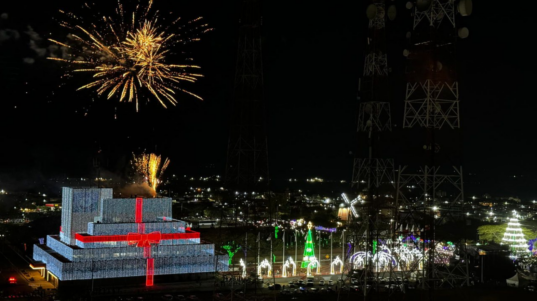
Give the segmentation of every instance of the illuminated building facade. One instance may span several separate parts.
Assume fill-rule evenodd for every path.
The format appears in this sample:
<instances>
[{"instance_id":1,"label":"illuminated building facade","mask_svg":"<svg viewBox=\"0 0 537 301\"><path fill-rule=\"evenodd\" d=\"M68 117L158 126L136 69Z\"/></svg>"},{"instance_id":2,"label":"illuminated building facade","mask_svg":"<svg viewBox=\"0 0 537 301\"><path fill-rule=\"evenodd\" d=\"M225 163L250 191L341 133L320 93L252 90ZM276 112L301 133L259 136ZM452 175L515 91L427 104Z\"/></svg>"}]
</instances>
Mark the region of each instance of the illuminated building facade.
<instances>
[{"instance_id":1,"label":"illuminated building facade","mask_svg":"<svg viewBox=\"0 0 537 301\"><path fill-rule=\"evenodd\" d=\"M34 246L33 258L36 262L44 263L47 271L62 281L146 276L146 286L152 286L154 275L164 275L228 271L228 255L215 255L214 244L200 244L200 234L189 229L183 221L172 219L172 200L168 198L134 198L112 199L112 189L106 188L63 188L62 205L62 221L59 235L48 235L45 244Z\"/></svg>"}]
</instances>

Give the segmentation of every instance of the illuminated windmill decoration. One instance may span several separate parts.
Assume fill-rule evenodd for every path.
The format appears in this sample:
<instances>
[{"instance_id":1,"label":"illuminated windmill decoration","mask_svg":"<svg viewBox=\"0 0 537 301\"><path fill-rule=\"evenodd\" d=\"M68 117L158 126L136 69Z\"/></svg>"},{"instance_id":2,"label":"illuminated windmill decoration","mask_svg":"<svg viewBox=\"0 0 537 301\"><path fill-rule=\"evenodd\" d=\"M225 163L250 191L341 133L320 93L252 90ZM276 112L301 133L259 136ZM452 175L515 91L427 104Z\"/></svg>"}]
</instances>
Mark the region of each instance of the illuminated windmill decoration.
<instances>
[{"instance_id":1,"label":"illuminated windmill decoration","mask_svg":"<svg viewBox=\"0 0 537 301\"><path fill-rule=\"evenodd\" d=\"M338 216L341 220L345 220L345 221L349 220L349 217L356 218L359 216L355 206L357 203L362 201L361 196L359 195L354 199L353 200L349 200L349 199L344 192L342 195L342 197L344 201L343 208L340 208L340 212L338 212ZM340 214L342 211L342 209L346 209L346 212L341 214L340 216Z\"/></svg>"}]
</instances>

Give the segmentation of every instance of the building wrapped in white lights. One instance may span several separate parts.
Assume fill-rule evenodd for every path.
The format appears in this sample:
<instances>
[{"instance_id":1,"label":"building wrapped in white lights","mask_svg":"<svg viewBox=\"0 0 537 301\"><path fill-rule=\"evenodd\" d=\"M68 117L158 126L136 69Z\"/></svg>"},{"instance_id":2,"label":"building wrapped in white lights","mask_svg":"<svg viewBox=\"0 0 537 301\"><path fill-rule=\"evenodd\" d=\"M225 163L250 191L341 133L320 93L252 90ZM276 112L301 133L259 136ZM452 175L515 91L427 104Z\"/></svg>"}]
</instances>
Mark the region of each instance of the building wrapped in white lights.
<instances>
[{"instance_id":1,"label":"building wrapped in white lights","mask_svg":"<svg viewBox=\"0 0 537 301\"><path fill-rule=\"evenodd\" d=\"M508 244L510 249L512 253L512 256L517 257L523 253L528 253L528 244L521 229L519 221L516 212L514 212L513 217L510 219L501 243Z\"/></svg>"},{"instance_id":2,"label":"building wrapped in white lights","mask_svg":"<svg viewBox=\"0 0 537 301\"><path fill-rule=\"evenodd\" d=\"M163 275L228 271L228 255L215 255L215 249L213 244L200 243L200 234L189 229L183 221L172 219L172 200L168 198L135 198L113 199L111 188L84 188L80 189L63 188L62 205L62 219L59 235L48 235L45 244L34 245L33 258L38 266L43 267L48 274L61 281L146 276L146 286L152 286L154 275Z\"/></svg>"}]
</instances>

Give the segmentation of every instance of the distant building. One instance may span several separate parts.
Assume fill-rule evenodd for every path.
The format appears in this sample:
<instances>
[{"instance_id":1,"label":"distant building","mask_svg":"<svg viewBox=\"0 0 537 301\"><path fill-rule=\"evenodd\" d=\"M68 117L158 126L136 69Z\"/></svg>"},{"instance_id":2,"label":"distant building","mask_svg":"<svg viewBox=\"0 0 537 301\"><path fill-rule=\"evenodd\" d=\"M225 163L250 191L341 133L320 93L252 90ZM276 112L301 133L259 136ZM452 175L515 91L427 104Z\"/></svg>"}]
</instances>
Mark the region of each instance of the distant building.
<instances>
[{"instance_id":1,"label":"distant building","mask_svg":"<svg viewBox=\"0 0 537 301\"><path fill-rule=\"evenodd\" d=\"M228 271L228 255L215 255L214 244L200 244L200 234L189 229L184 221L172 219L172 198L135 198L113 199L111 188L85 188L81 189L63 188L61 228L59 235L48 235L45 244L35 245L33 253L34 267L38 266L48 278L55 282L76 280L146 276L146 286L153 285L153 275L187 274L220 271Z\"/></svg>"}]
</instances>

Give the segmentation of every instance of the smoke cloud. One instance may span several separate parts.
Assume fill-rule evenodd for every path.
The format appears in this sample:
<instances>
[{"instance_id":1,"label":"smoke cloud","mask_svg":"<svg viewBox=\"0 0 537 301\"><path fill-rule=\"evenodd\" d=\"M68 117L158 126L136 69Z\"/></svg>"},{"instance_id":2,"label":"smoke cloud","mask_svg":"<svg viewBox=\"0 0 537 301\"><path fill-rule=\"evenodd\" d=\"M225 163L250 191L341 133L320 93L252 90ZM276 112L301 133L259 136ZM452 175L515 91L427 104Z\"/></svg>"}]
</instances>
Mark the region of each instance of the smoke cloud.
<instances>
[{"instance_id":1,"label":"smoke cloud","mask_svg":"<svg viewBox=\"0 0 537 301\"><path fill-rule=\"evenodd\" d=\"M23 59L23 62L26 64L30 64L30 65L35 63L35 59L27 57Z\"/></svg>"},{"instance_id":2,"label":"smoke cloud","mask_svg":"<svg viewBox=\"0 0 537 301\"><path fill-rule=\"evenodd\" d=\"M47 54L47 50L46 48L42 48L38 46L36 42L34 40L30 40L30 41L29 45L31 49L35 51L39 57L43 57Z\"/></svg>"},{"instance_id":3,"label":"smoke cloud","mask_svg":"<svg viewBox=\"0 0 537 301\"><path fill-rule=\"evenodd\" d=\"M20 34L17 30L7 29L3 29L1 30L0 31L0 43L6 41L13 39L13 40L17 40L20 38Z\"/></svg>"},{"instance_id":4,"label":"smoke cloud","mask_svg":"<svg viewBox=\"0 0 537 301\"><path fill-rule=\"evenodd\" d=\"M115 191L116 192L121 196L119 197L127 198L136 196L141 197L154 197L156 196L156 192L146 183L141 183L143 184L134 183L136 184L131 184L120 188Z\"/></svg>"},{"instance_id":5,"label":"smoke cloud","mask_svg":"<svg viewBox=\"0 0 537 301\"><path fill-rule=\"evenodd\" d=\"M24 32L28 35L29 35L30 39L34 41L41 41L42 39L40 35L35 31L33 29L31 26L27 26L27 31Z\"/></svg>"}]
</instances>

